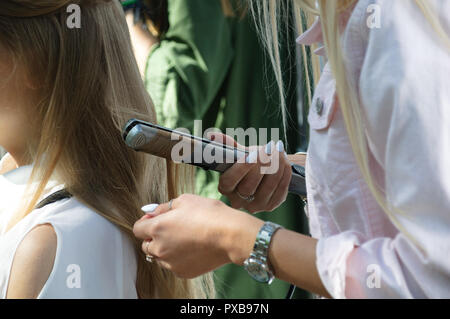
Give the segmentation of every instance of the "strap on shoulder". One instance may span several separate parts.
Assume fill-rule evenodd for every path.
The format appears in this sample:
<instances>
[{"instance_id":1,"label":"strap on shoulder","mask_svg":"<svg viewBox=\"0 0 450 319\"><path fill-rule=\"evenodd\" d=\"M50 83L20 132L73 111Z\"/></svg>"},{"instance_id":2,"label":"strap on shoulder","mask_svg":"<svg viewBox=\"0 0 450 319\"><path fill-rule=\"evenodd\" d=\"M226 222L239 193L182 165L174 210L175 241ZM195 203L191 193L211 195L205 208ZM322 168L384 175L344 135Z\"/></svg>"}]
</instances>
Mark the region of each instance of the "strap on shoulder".
<instances>
[{"instance_id":1,"label":"strap on shoulder","mask_svg":"<svg viewBox=\"0 0 450 319\"><path fill-rule=\"evenodd\" d=\"M38 205L34 208L37 209L39 209L44 207L48 205L59 201L65 199L73 197L73 195L69 193L66 189L62 189L62 190L56 192L50 195L37 204Z\"/></svg>"}]
</instances>

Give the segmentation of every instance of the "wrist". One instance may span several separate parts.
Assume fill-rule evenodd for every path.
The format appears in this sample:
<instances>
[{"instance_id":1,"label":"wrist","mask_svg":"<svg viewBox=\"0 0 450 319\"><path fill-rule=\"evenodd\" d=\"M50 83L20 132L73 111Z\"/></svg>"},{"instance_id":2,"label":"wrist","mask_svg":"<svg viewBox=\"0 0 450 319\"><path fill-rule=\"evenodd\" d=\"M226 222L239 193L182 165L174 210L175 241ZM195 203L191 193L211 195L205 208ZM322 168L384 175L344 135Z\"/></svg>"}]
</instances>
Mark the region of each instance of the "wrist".
<instances>
[{"instance_id":1,"label":"wrist","mask_svg":"<svg viewBox=\"0 0 450 319\"><path fill-rule=\"evenodd\" d=\"M257 235L264 223L265 222L246 213L229 208L232 210L231 214L230 223L227 223L227 227L226 234L223 236L224 240L224 247L230 263L242 266L244 262L250 255L253 249Z\"/></svg>"}]
</instances>

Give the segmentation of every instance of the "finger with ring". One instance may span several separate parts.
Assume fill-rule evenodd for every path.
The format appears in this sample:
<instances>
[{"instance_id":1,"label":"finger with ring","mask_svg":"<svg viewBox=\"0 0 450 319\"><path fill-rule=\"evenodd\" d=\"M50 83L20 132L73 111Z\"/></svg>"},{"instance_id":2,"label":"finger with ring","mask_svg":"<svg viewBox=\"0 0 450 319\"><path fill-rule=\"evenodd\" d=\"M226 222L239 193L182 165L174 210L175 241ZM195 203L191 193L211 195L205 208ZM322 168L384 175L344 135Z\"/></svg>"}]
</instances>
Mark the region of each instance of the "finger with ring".
<instances>
[{"instance_id":1,"label":"finger with ring","mask_svg":"<svg viewBox=\"0 0 450 319\"><path fill-rule=\"evenodd\" d=\"M250 202L254 201L255 197L256 196L252 195L247 196L243 195L237 190L236 189L236 194L242 199L250 203Z\"/></svg>"},{"instance_id":2,"label":"finger with ring","mask_svg":"<svg viewBox=\"0 0 450 319\"><path fill-rule=\"evenodd\" d=\"M154 256L151 255L149 251L149 247L150 241L146 241L145 244L146 261L150 263L152 263L154 260Z\"/></svg>"}]
</instances>

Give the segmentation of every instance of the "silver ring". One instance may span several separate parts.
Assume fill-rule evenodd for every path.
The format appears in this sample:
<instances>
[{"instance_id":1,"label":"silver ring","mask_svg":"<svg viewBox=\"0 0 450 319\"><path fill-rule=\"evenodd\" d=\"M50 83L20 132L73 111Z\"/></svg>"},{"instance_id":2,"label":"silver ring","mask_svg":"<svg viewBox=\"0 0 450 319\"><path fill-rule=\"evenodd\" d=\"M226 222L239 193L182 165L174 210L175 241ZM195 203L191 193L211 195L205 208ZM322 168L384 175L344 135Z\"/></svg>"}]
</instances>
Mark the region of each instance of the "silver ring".
<instances>
[{"instance_id":1,"label":"silver ring","mask_svg":"<svg viewBox=\"0 0 450 319\"><path fill-rule=\"evenodd\" d=\"M236 194L242 199L250 203L250 202L254 201L255 198L254 195L246 196L242 195L238 190L236 190Z\"/></svg>"},{"instance_id":2,"label":"silver ring","mask_svg":"<svg viewBox=\"0 0 450 319\"><path fill-rule=\"evenodd\" d=\"M150 263L152 263L154 261L154 257L149 253L148 249L150 242L148 241L147 240L145 248L146 256L146 261Z\"/></svg>"},{"instance_id":3,"label":"silver ring","mask_svg":"<svg viewBox=\"0 0 450 319\"><path fill-rule=\"evenodd\" d=\"M168 206L169 210L172 210L173 199L169 201Z\"/></svg>"}]
</instances>

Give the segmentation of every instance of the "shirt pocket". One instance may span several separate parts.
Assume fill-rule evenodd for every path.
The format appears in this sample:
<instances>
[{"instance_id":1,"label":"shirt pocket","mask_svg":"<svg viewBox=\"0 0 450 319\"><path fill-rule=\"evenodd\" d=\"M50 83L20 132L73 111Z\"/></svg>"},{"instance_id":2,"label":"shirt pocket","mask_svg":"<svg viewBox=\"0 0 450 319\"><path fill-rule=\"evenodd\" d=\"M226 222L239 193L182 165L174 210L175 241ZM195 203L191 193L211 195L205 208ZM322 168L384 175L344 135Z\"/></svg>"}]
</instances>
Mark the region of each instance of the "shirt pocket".
<instances>
[{"instance_id":1,"label":"shirt pocket","mask_svg":"<svg viewBox=\"0 0 450 319\"><path fill-rule=\"evenodd\" d=\"M308 121L311 129L316 130L324 130L328 129L333 119L337 107L336 88L336 83L330 69L329 69L328 64L324 69L320 80L316 88L308 116Z\"/></svg>"}]
</instances>

